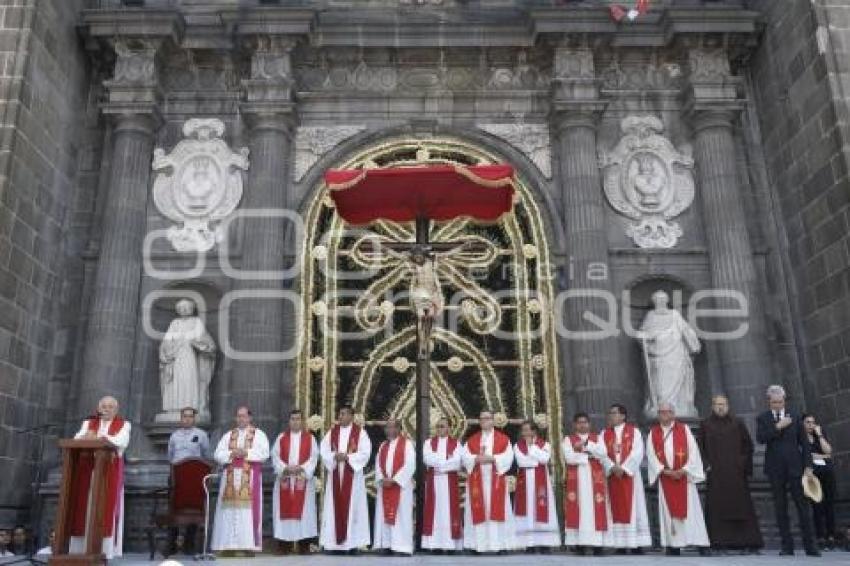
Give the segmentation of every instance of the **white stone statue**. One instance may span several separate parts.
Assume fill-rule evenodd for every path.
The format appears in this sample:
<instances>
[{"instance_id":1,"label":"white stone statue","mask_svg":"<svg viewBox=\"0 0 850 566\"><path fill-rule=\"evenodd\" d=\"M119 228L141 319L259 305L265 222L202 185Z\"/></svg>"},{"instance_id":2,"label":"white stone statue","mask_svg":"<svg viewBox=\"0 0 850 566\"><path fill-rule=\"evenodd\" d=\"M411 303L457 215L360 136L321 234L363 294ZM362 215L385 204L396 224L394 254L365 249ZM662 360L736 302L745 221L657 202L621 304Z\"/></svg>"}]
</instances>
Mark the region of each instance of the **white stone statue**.
<instances>
[{"instance_id":1,"label":"white stone statue","mask_svg":"<svg viewBox=\"0 0 850 566\"><path fill-rule=\"evenodd\" d=\"M668 307L669 297L666 292L658 290L651 296L655 308L647 314L637 335L642 347L647 375L648 388L644 410L646 418L655 418L659 402L670 402L676 407L678 417L694 418L698 416L694 403L695 389L694 370L691 357L700 351L701 347L695 331L682 316L679 312Z\"/></svg>"},{"instance_id":2,"label":"white stone statue","mask_svg":"<svg viewBox=\"0 0 850 566\"><path fill-rule=\"evenodd\" d=\"M175 310L178 315L170 324L160 347L160 381L162 397L162 413L156 416L157 421L180 421L180 410L185 407L197 408L199 422L210 422L209 401L209 387L215 363L216 344L206 330L203 322L195 313L195 303L188 299L181 299L176 304Z\"/></svg>"}]
</instances>

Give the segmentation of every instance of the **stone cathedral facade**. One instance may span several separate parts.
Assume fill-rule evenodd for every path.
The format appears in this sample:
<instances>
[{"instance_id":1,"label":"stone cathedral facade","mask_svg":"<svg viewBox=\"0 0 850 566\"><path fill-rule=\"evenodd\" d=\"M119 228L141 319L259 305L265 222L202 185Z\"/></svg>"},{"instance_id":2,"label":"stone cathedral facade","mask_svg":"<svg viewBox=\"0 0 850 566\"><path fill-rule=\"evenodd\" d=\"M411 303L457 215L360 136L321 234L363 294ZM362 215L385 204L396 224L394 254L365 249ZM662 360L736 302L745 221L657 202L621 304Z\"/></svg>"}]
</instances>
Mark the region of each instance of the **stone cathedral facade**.
<instances>
[{"instance_id":1,"label":"stone cathedral facade","mask_svg":"<svg viewBox=\"0 0 850 566\"><path fill-rule=\"evenodd\" d=\"M0 517L8 523L30 520L44 506L41 523L49 524L56 491L56 438L72 433L102 395L115 395L134 426L127 471L127 545L140 546L153 491L167 481L164 441L170 428L155 418L161 409L158 346L178 297L194 298L218 347L210 388L210 429L214 441L230 424L235 405L247 403L258 425L274 437L292 407L304 408L317 432L330 424L336 404L350 401L368 424L398 414L412 427L413 336L409 312L384 296L403 284L395 265L372 265L357 236L344 233L321 180L327 168L509 163L518 171L515 213L492 227L460 222L435 227L434 238L487 242L475 265L450 264L445 288L472 296L465 323L437 335L432 376L436 410L451 417L459 435L485 404L511 421L534 417L560 435L576 410L589 411L599 425L609 403L623 402L640 423L646 382L640 347L625 331L597 340L573 339L568 331L592 330L586 311L622 327L637 325L649 309L651 292L663 288L688 308L705 289L727 289L747 303L746 332L735 340L705 340L695 363L697 409L705 417L712 393L727 393L734 411L750 421L764 407L765 386L781 382L797 408L815 412L835 446L838 477L850 473L850 198L846 86L850 9L798 0L659 0L635 20L614 21L607 1L505 0L145 0L26 0L1 3L3 129L0 168ZM373 228L382 238L411 239L411 227L387 224ZM329 267L378 273L352 282ZM520 340L493 337L496 328L515 334L541 327ZM373 333L366 341L346 337L354 329ZM742 320L715 320L717 333ZM287 353L258 360L244 352Z\"/></svg>"}]
</instances>

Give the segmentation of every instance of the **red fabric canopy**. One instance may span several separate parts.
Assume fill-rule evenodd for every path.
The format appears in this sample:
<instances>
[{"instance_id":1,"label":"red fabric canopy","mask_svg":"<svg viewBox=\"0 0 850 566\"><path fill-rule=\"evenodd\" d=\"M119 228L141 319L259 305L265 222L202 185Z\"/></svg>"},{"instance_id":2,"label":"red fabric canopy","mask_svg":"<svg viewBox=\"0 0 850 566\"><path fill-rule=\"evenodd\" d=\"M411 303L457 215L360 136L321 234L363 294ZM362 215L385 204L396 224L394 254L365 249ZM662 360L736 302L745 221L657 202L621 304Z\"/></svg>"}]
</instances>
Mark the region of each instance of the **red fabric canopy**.
<instances>
[{"instance_id":1,"label":"red fabric canopy","mask_svg":"<svg viewBox=\"0 0 850 566\"><path fill-rule=\"evenodd\" d=\"M401 222L414 221L418 216L441 222L463 216L485 221L494 221L512 209L514 189L513 166L501 164L468 167L447 165L369 169L328 170L324 177L339 215L351 224L360 225L382 220Z\"/></svg>"}]
</instances>

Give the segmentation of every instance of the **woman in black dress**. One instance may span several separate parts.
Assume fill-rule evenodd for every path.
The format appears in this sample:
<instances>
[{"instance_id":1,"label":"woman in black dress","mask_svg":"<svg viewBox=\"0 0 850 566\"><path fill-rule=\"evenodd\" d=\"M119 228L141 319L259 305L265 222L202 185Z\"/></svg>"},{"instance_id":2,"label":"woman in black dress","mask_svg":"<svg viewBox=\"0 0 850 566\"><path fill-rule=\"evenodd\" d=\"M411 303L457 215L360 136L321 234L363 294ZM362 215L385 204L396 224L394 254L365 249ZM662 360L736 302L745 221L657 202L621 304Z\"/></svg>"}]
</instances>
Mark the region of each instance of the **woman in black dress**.
<instances>
[{"instance_id":1,"label":"woman in black dress","mask_svg":"<svg viewBox=\"0 0 850 566\"><path fill-rule=\"evenodd\" d=\"M814 465L814 473L821 483L823 498L821 502L812 504L816 534L821 548L832 549L835 545L835 515L834 510L835 480L832 457L832 447L823 435L820 425L818 425L814 416L806 413L803 417L803 425L807 436Z\"/></svg>"}]
</instances>

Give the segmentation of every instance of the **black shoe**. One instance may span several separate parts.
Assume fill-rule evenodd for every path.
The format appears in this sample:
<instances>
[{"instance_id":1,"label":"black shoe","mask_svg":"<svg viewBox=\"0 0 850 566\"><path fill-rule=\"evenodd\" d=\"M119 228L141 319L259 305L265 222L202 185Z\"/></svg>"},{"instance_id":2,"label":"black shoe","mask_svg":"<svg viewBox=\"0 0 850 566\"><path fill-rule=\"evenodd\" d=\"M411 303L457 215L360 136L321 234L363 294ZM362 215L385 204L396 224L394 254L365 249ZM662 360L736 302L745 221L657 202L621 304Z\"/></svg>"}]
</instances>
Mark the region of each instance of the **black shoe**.
<instances>
[{"instance_id":1,"label":"black shoe","mask_svg":"<svg viewBox=\"0 0 850 566\"><path fill-rule=\"evenodd\" d=\"M681 554L681 549L677 548L668 547L666 550L666 555L669 556L680 556Z\"/></svg>"},{"instance_id":2,"label":"black shoe","mask_svg":"<svg viewBox=\"0 0 850 566\"><path fill-rule=\"evenodd\" d=\"M574 547L573 552L577 555L582 556L586 555L586 547L582 546L578 546Z\"/></svg>"},{"instance_id":3,"label":"black shoe","mask_svg":"<svg viewBox=\"0 0 850 566\"><path fill-rule=\"evenodd\" d=\"M698 547L698 552L700 556L707 557L712 555L711 549L707 547Z\"/></svg>"},{"instance_id":4,"label":"black shoe","mask_svg":"<svg viewBox=\"0 0 850 566\"><path fill-rule=\"evenodd\" d=\"M794 554L794 550L785 548L786 549L782 549L779 553L780 556L793 556Z\"/></svg>"},{"instance_id":5,"label":"black shoe","mask_svg":"<svg viewBox=\"0 0 850 566\"><path fill-rule=\"evenodd\" d=\"M634 555L644 555L644 550L641 548L635 548L631 550L631 554Z\"/></svg>"},{"instance_id":6,"label":"black shoe","mask_svg":"<svg viewBox=\"0 0 850 566\"><path fill-rule=\"evenodd\" d=\"M820 557L821 553L819 549L815 548L809 548L805 550L805 554L808 556L813 557Z\"/></svg>"},{"instance_id":7,"label":"black shoe","mask_svg":"<svg viewBox=\"0 0 850 566\"><path fill-rule=\"evenodd\" d=\"M618 548L615 550L615 554L618 555L625 555L627 554L627 550L623 548Z\"/></svg>"},{"instance_id":8,"label":"black shoe","mask_svg":"<svg viewBox=\"0 0 850 566\"><path fill-rule=\"evenodd\" d=\"M594 547L592 551L593 556L601 556L605 553L602 547Z\"/></svg>"}]
</instances>

